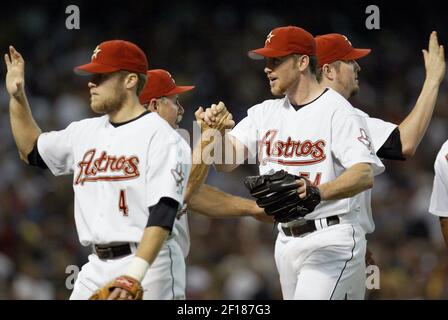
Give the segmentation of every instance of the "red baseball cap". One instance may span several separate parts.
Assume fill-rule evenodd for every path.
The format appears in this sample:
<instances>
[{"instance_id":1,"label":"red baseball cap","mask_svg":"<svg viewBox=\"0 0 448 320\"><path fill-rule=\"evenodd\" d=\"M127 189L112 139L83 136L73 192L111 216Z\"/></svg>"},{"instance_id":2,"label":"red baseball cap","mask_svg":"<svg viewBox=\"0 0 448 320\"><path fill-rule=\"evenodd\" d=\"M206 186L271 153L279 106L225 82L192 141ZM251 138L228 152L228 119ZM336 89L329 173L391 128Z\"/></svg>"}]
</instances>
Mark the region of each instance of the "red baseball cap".
<instances>
[{"instance_id":1,"label":"red baseball cap","mask_svg":"<svg viewBox=\"0 0 448 320\"><path fill-rule=\"evenodd\" d=\"M175 82L171 75L168 71L161 69L155 69L153 70L147 70L147 76L148 80L142 92L139 97L140 103L143 104L149 103L151 100L174 95L189 91L195 88L195 86L176 86Z\"/></svg>"},{"instance_id":2,"label":"red baseball cap","mask_svg":"<svg viewBox=\"0 0 448 320\"><path fill-rule=\"evenodd\" d=\"M268 35L263 48L252 50L248 52L250 58L258 60L262 59L266 57L270 58L287 56L287 55L295 53L313 56L316 54L315 38L307 31L299 27L291 26L281 27L273 29Z\"/></svg>"},{"instance_id":3,"label":"red baseball cap","mask_svg":"<svg viewBox=\"0 0 448 320\"><path fill-rule=\"evenodd\" d=\"M354 48L349 40L343 35L335 33L315 37L317 49L316 50L318 62L318 66L321 67L325 64L328 64L339 60L343 61L356 60L363 57L367 55L371 52L371 49L360 49Z\"/></svg>"},{"instance_id":4,"label":"red baseball cap","mask_svg":"<svg viewBox=\"0 0 448 320\"><path fill-rule=\"evenodd\" d=\"M78 74L107 73L123 70L137 73L146 74L148 67L148 62L145 53L136 45L130 42L122 40L113 40L109 41L103 42L96 47L92 55L90 63L75 67L74 71Z\"/></svg>"}]
</instances>

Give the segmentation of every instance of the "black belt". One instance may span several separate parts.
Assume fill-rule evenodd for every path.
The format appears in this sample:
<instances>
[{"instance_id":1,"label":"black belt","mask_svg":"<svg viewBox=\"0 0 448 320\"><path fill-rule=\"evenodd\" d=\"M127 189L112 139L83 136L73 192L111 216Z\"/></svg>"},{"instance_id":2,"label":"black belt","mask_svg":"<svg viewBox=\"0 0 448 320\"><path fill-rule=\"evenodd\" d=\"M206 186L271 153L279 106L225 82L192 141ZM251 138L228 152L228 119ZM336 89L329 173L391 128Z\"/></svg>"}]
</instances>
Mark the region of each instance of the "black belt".
<instances>
[{"instance_id":1,"label":"black belt","mask_svg":"<svg viewBox=\"0 0 448 320\"><path fill-rule=\"evenodd\" d=\"M313 232L317 230L317 229L315 225L315 220L303 220L294 225L290 227L286 227L282 226L282 229L285 235L288 236L299 237L304 235L304 234ZM333 216L325 218L322 219L326 219L327 223L328 226L335 225L340 223L340 220L338 216Z\"/></svg>"},{"instance_id":2,"label":"black belt","mask_svg":"<svg viewBox=\"0 0 448 320\"><path fill-rule=\"evenodd\" d=\"M112 259L128 255L132 253L132 251L129 243L124 243L126 244L112 246L98 245L94 245L94 253L101 259Z\"/></svg>"}]
</instances>

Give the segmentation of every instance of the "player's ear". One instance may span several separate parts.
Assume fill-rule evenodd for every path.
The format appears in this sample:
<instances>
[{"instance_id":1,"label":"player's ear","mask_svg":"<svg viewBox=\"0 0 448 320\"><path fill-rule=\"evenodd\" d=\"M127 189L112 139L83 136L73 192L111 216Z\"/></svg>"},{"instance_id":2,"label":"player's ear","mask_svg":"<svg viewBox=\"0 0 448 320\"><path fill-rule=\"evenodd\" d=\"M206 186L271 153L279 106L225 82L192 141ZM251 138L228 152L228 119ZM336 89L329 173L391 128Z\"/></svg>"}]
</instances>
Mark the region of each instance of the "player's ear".
<instances>
[{"instance_id":1,"label":"player's ear","mask_svg":"<svg viewBox=\"0 0 448 320\"><path fill-rule=\"evenodd\" d=\"M147 109L152 112L157 112L158 110L158 103L157 99L153 99L155 98L151 99L148 105Z\"/></svg>"},{"instance_id":2,"label":"player's ear","mask_svg":"<svg viewBox=\"0 0 448 320\"><path fill-rule=\"evenodd\" d=\"M138 82L138 75L135 73L128 73L125 77L124 82L126 89L131 89L135 87L136 88L137 88Z\"/></svg>"},{"instance_id":3,"label":"player's ear","mask_svg":"<svg viewBox=\"0 0 448 320\"><path fill-rule=\"evenodd\" d=\"M324 64L322 67L322 78L325 78L331 81L334 80L335 77L334 68L328 64Z\"/></svg>"},{"instance_id":4,"label":"player's ear","mask_svg":"<svg viewBox=\"0 0 448 320\"><path fill-rule=\"evenodd\" d=\"M298 61L295 62L298 63L298 67L301 72L305 71L306 69L310 64L310 57L307 55L301 55L300 57L299 55Z\"/></svg>"}]
</instances>

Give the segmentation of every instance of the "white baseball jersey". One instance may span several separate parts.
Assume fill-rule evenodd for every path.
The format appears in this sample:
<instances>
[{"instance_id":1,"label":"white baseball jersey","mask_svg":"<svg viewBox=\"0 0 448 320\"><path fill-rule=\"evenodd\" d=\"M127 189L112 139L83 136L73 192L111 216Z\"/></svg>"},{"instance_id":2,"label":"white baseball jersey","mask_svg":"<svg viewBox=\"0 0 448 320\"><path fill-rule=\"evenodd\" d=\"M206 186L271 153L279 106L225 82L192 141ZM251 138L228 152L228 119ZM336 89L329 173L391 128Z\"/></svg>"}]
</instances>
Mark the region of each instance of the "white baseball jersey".
<instances>
[{"instance_id":1,"label":"white baseball jersey","mask_svg":"<svg viewBox=\"0 0 448 320\"><path fill-rule=\"evenodd\" d=\"M260 174L283 169L293 174L306 176L317 185L334 180L348 168L358 163L370 163L376 175L384 171L384 167L375 154L364 117L360 116L346 99L333 90L329 89L315 100L296 111L291 105L286 97L282 99L268 100L249 109L248 114L230 133L245 145L251 153L258 152ZM314 219L337 215L344 215L352 212L358 214L360 203L356 197L346 199L327 201L322 201L311 214L307 215L305 219Z\"/></svg>"},{"instance_id":2,"label":"white baseball jersey","mask_svg":"<svg viewBox=\"0 0 448 320\"><path fill-rule=\"evenodd\" d=\"M433 184L433 188L429 208L429 212L435 215L443 217L448 217L448 141L446 141L441 148L436 158L434 165L435 175Z\"/></svg>"},{"instance_id":3,"label":"white baseball jersey","mask_svg":"<svg viewBox=\"0 0 448 320\"><path fill-rule=\"evenodd\" d=\"M73 187L75 195L75 221L81 245L98 244L107 244L117 242L140 242L149 217L148 207L157 204L162 197L170 197L182 204L191 165L191 150L185 140L156 113L149 113L121 126L115 127L110 123L108 115L72 123L64 130L40 134L38 141L38 148L40 155L54 175L62 175L73 174ZM174 235L188 235L186 218L176 219L173 229ZM176 239L184 252L188 252L189 238L183 236L183 239Z\"/></svg>"},{"instance_id":4,"label":"white baseball jersey","mask_svg":"<svg viewBox=\"0 0 448 320\"><path fill-rule=\"evenodd\" d=\"M371 136L371 140L376 154L377 153L397 126L398 125L388 122L386 122L380 119L374 118L370 118L369 115L360 110L356 108L355 109L365 120L369 130ZM371 204L371 195L372 191L369 189L355 196L358 197L360 202L360 206L359 221L361 226L366 233L371 233L375 230L375 225L373 220Z\"/></svg>"}]
</instances>

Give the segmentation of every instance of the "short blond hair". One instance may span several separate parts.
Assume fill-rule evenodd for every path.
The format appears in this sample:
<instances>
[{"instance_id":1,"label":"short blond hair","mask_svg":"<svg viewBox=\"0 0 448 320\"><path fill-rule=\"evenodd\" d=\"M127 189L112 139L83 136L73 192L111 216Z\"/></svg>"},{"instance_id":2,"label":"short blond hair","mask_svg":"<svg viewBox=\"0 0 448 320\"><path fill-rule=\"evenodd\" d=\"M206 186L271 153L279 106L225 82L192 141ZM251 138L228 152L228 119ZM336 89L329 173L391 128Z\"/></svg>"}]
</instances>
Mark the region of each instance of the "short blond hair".
<instances>
[{"instance_id":1,"label":"short blond hair","mask_svg":"<svg viewBox=\"0 0 448 320\"><path fill-rule=\"evenodd\" d=\"M137 90L136 88L137 97L138 95L139 97L145 87L147 80L147 76L139 73L138 76Z\"/></svg>"}]
</instances>

